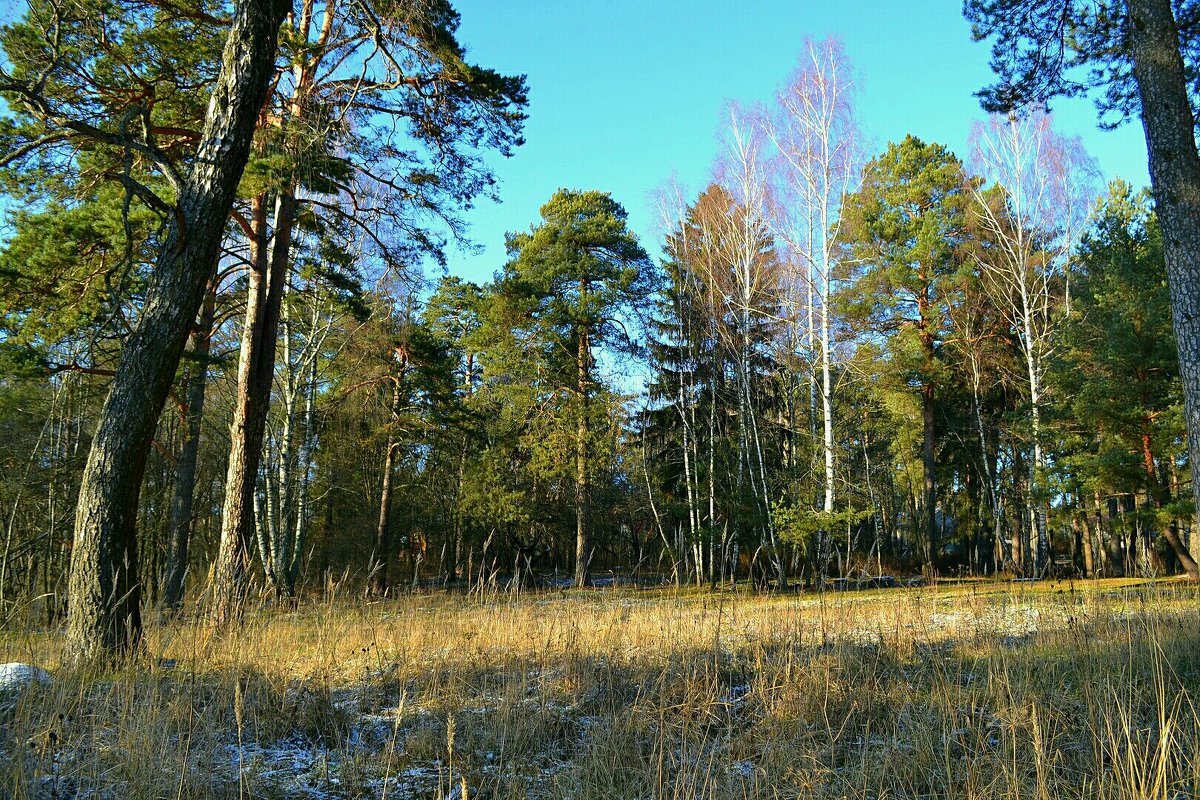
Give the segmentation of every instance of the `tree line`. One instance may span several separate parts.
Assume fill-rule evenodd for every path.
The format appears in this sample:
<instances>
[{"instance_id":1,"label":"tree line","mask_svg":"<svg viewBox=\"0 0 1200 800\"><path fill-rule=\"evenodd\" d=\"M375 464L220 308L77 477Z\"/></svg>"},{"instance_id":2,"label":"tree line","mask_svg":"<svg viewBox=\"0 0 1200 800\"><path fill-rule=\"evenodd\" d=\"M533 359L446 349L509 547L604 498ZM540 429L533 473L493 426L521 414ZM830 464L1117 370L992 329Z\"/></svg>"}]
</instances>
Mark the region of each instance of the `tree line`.
<instances>
[{"instance_id":1,"label":"tree line","mask_svg":"<svg viewBox=\"0 0 1200 800\"><path fill-rule=\"evenodd\" d=\"M796 71L762 108L728 107L712 181L695 195L673 184L658 192L660 246L646 250L616 199L599 189L560 189L527 231L510 234L494 279L480 285L445 273L449 251L467 241L462 212L496 192L489 160L522 144L526 81L470 63L456 37L459 15L443 0L212 4L36 2L0 32L4 193L14 201L0 263L0 400L5 528L0 564L0 611L33 609L51 624L63 616L80 659L137 649L144 607L170 614L193 602L219 627L236 624L256 586L281 599L345 577L375 596L410 586L517 586L551 572L581 587L603 570L708 585L747 579L764 588L900 572L1021 576L1195 573L1200 540L1189 468L1196 452L1193 303L1188 180L1200 180L1194 136L1179 159L1181 120L1144 113L1155 198L1118 181L1103 189L1078 141L1060 135L1038 102L1107 81L1106 110L1129 116L1160 95L1193 107L1184 67L1190 35L1166 3L1143 1L1099 21L1061 1L1024 9L1025 26L1004 2L968 3L978 39L991 39L999 84L983 94L994 115L977 126L965 157L913 135L869 153L855 113L855 72L836 41L805 42ZM1068 27L1034 24L1058 11ZM1165 27L1151 38L1130 18ZM1079 46L1085 33L1109 48Z\"/></svg>"}]
</instances>

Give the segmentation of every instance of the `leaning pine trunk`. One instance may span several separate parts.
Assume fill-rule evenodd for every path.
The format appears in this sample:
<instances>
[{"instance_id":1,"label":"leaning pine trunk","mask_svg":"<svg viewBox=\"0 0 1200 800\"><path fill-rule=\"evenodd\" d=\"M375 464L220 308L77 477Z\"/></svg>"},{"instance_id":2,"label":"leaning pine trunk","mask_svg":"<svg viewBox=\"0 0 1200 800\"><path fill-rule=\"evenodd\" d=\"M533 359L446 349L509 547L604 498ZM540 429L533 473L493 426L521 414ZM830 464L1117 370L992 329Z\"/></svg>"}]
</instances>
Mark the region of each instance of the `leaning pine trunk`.
<instances>
[{"instance_id":1,"label":"leaning pine trunk","mask_svg":"<svg viewBox=\"0 0 1200 800\"><path fill-rule=\"evenodd\" d=\"M176 205L176 214L169 218L152 283L147 292L142 313L127 340L102 413L80 484L69 587L68 651L77 662L133 651L141 638L141 585L137 572L136 526L142 475L158 419L172 383L190 329L200 307L211 268L218 258L226 222L249 154L253 133L274 67L278 30L290 6L283 0L242 0L236 7L222 56L222 63L207 110L194 165Z\"/></svg>"}]
</instances>

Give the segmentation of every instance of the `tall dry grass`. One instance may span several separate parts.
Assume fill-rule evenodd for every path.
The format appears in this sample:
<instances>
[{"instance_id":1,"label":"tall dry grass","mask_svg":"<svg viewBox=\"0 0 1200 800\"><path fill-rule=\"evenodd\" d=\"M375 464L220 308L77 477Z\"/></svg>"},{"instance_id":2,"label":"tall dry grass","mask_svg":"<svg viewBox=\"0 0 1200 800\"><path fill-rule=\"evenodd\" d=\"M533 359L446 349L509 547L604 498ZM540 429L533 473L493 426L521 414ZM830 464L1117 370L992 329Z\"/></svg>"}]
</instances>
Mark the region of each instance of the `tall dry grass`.
<instances>
[{"instance_id":1,"label":"tall dry grass","mask_svg":"<svg viewBox=\"0 0 1200 800\"><path fill-rule=\"evenodd\" d=\"M187 620L150 629L145 659L116 672L72 672L53 631L8 632L0 640L0 661L28 661L54 669L57 681L0 713L0 794L11 797L216 798L366 797L593 798L1114 798L1172 800L1200 797L1200 719L1193 701L1200 682L1200 604L1193 588L1180 584L1125 586L1113 582L1083 586L981 584L816 596L775 596L633 591L506 596L416 595L370 604L330 596L289 611L262 609L238 633L221 639Z\"/></svg>"}]
</instances>

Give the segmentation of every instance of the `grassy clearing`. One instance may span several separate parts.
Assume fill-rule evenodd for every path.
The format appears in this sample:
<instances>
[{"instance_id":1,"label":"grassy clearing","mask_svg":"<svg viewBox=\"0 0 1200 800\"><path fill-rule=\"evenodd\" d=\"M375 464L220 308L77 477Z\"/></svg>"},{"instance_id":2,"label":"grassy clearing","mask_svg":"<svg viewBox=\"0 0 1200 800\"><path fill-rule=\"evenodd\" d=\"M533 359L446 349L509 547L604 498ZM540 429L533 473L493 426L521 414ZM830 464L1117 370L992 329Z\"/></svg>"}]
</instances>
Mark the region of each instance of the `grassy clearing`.
<instances>
[{"instance_id":1,"label":"grassy clearing","mask_svg":"<svg viewBox=\"0 0 1200 800\"><path fill-rule=\"evenodd\" d=\"M0 661L29 661L56 670L55 685L29 694L0 717L0 794L17 798L289 798L293 797L688 798L1200 798L1200 716L1193 701L1200 686L1200 602L1192 586L1111 582L1082 585L959 584L951 587L781 597L633 590L484 597L421 595L370 604L334 598L288 611L262 610L236 636L214 640L202 626L183 622L151 629L146 663L117 673L79 674L56 668L63 656L52 632L6 633L0 641Z\"/></svg>"}]
</instances>

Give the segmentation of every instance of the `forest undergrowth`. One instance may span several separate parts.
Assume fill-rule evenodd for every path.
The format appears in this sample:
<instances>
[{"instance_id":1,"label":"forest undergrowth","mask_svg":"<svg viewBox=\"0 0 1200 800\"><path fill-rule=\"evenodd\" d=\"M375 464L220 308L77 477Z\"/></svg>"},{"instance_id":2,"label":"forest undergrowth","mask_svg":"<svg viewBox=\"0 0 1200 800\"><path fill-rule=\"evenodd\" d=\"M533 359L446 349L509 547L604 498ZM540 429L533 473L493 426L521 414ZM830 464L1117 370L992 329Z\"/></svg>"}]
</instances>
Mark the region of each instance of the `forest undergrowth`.
<instances>
[{"instance_id":1,"label":"forest undergrowth","mask_svg":"<svg viewBox=\"0 0 1200 800\"><path fill-rule=\"evenodd\" d=\"M143 659L117 671L79 672L70 668L57 631L32 628L0 633L0 660L44 665L56 678L0 711L0 795L15 798L857 798L1200 798L1200 717L1194 701L1200 685L1200 605L1195 587L1177 582L1098 581L1085 584L969 583L877 591L771 596L655 589L486 595L416 594L370 603L331 589L288 610L264 606L235 634L216 638L201 621L186 618L149 626Z\"/></svg>"}]
</instances>

